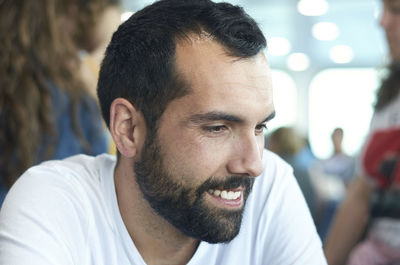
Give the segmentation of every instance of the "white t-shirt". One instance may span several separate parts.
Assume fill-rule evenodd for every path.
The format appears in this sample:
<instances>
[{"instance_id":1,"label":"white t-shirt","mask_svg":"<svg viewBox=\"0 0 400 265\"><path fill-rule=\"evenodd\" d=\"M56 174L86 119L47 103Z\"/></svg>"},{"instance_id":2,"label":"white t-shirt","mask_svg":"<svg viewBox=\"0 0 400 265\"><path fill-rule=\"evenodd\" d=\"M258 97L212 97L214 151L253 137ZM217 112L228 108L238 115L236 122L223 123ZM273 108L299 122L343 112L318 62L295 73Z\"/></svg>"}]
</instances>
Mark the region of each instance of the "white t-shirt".
<instances>
[{"instance_id":1,"label":"white t-shirt","mask_svg":"<svg viewBox=\"0 0 400 265\"><path fill-rule=\"evenodd\" d=\"M108 155L93 157L78 155L62 161L50 161L29 169L16 183L10 191L0 212L0 264L15 265L123 265L127 264L144 265L145 263L129 235L121 217L117 203L113 174L116 162L115 157ZM326 264L320 241L305 202L289 166L274 154L265 150L263 159L265 166L264 174L256 178L253 189L248 199L239 235L228 244L209 244L202 241L188 265L230 265L234 264L247 265L265 264L272 265L287 265L291 264L320 265Z\"/></svg>"}]
</instances>

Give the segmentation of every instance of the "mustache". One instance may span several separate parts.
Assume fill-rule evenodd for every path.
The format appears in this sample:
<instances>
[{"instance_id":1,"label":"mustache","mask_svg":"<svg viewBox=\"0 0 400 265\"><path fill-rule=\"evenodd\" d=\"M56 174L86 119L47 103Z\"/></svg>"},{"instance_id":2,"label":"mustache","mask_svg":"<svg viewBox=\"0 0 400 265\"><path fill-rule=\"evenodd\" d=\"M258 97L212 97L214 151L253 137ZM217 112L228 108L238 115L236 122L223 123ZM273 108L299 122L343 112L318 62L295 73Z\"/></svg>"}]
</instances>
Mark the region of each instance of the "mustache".
<instances>
[{"instance_id":1,"label":"mustache","mask_svg":"<svg viewBox=\"0 0 400 265\"><path fill-rule=\"evenodd\" d=\"M246 191L250 190L254 182L254 178L247 175L248 176L239 176L235 175L237 176L231 176L223 178L223 179L212 177L205 181L197 190L197 195L199 196L203 193L211 189L223 189L225 190L234 189L238 188L242 186Z\"/></svg>"}]
</instances>

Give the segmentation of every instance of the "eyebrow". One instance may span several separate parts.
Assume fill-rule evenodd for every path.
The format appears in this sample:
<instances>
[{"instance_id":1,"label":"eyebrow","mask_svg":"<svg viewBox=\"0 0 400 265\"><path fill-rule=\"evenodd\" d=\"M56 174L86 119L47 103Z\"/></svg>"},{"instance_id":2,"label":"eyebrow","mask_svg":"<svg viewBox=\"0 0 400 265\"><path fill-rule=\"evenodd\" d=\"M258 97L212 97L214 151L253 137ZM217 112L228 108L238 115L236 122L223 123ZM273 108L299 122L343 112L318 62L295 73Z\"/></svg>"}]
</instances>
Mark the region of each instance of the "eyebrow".
<instances>
[{"instance_id":1,"label":"eyebrow","mask_svg":"<svg viewBox=\"0 0 400 265\"><path fill-rule=\"evenodd\" d=\"M189 122L196 124L200 124L206 122L215 121L219 121L223 120L226 121L239 123L243 123L244 121L243 119L237 116L223 112L215 111L211 112L210 112L202 114L197 114L193 115L189 118ZM273 111L268 117L260 123L264 123L274 118L275 116L275 111Z\"/></svg>"},{"instance_id":2,"label":"eyebrow","mask_svg":"<svg viewBox=\"0 0 400 265\"><path fill-rule=\"evenodd\" d=\"M244 121L240 118L234 115L223 112L213 111L214 112L210 112L202 114L198 114L192 115L188 120L192 123L198 124L206 122L215 121L225 120L226 121L241 123Z\"/></svg>"},{"instance_id":3,"label":"eyebrow","mask_svg":"<svg viewBox=\"0 0 400 265\"><path fill-rule=\"evenodd\" d=\"M274 110L266 119L261 122L262 123L264 123L271 120L275 117L276 113Z\"/></svg>"}]
</instances>

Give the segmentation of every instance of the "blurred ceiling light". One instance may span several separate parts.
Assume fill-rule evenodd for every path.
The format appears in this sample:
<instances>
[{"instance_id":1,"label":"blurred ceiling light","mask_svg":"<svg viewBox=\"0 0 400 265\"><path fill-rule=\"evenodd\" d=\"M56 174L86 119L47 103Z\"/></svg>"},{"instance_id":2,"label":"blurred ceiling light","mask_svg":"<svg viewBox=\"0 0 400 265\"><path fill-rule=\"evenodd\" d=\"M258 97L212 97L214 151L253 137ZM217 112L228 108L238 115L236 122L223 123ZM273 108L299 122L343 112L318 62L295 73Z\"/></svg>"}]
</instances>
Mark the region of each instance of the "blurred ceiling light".
<instances>
[{"instance_id":1,"label":"blurred ceiling light","mask_svg":"<svg viewBox=\"0 0 400 265\"><path fill-rule=\"evenodd\" d=\"M121 22L124 22L129 19L131 15L133 15L134 12L129 11L127 12L123 12L121 15Z\"/></svg>"},{"instance_id":2,"label":"blurred ceiling light","mask_svg":"<svg viewBox=\"0 0 400 265\"><path fill-rule=\"evenodd\" d=\"M327 12L328 8L328 3L324 0L300 0L297 5L298 12L303 15L308 16L319 16L323 15Z\"/></svg>"},{"instance_id":3,"label":"blurred ceiling light","mask_svg":"<svg viewBox=\"0 0 400 265\"><path fill-rule=\"evenodd\" d=\"M352 48L350 46L344 45L338 45L333 47L332 47L330 51L330 57L332 61L339 64L343 64L351 62L354 57L354 53Z\"/></svg>"},{"instance_id":4,"label":"blurred ceiling light","mask_svg":"<svg viewBox=\"0 0 400 265\"><path fill-rule=\"evenodd\" d=\"M314 24L312 28L312 34L316 39L321 40L333 40L337 38L339 34L339 30L338 26L334 23L328 22L320 22L315 24Z\"/></svg>"},{"instance_id":5,"label":"blurred ceiling light","mask_svg":"<svg viewBox=\"0 0 400 265\"><path fill-rule=\"evenodd\" d=\"M282 56L286 55L290 52L291 48L291 44L288 39L281 37L271 37L271 38L267 40L267 52L273 56Z\"/></svg>"},{"instance_id":6,"label":"blurred ceiling light","mask_svg":"<svg viewBox=\"0 0 400 265\"><path fill-rule=\"evenodd\" d=\"M293 71L304 71L308 69L310 65L310 60L308 55L303 53L294 53L288 56L287 62L288 68Z\"/></svg>"}]
</instances>

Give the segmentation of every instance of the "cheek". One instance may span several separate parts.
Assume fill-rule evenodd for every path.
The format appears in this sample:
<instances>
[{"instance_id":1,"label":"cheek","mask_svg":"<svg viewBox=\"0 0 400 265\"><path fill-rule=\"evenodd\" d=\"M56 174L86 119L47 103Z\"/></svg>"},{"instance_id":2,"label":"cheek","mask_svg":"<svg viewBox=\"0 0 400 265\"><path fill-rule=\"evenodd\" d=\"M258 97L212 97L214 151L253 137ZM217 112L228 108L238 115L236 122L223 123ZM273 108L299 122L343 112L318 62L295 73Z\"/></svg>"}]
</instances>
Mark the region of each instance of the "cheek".
<instances>
[{"instance_id":1,"label":"cheek","mask_svg":"<svg viewBox=\"0 0 400 265\"><path fill-rule=\"evenodd\" d=\"M265 140L264 136L259 136L257 139L257 141L260 153L262 156L264 148L265 144Z\"/></svg>"},{"instance_id":2,"label":"cheek","mask_svg":"<svg viewBox=\"0 0 400 265\"><path fill-rule=\"evenodd\" d=\"M223 171L224 165L226 148L223 148L214 142L209 141L199 138L180 135L180 137L175 140L170 141L166 146L165 158L170 172L174 172L175 175L179 175L182 177L190 177L190 182L195 182L202 183L211 176L219 176L225 173ZM183 182L189 181L186 179L182 179Z\"/></svg>"}]
</instances>

